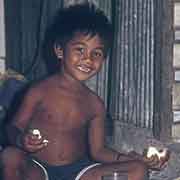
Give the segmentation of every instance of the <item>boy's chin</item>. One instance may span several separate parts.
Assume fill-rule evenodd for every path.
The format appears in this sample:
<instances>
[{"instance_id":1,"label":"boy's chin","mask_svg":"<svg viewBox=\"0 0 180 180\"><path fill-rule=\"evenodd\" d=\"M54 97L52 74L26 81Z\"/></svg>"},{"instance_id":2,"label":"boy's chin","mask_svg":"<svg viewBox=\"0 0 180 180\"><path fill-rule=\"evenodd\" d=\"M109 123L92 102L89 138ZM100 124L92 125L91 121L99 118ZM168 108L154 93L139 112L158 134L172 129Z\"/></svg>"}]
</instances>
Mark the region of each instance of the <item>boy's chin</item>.
<instances>
[{"instance_id":1,"label":"boy's chin","mask_svg":"<svg viewBox=\"0 0 180 180\"><path fill-rule=\"evenodd\" d=\"M85 73L84 75L80 75L76 77L76 79L83 82L84 81L86 81L92 78L95 74L88 74L86 75Z\"/></svg>"},{"instance_id":2,"label":"boy's chin","mask_svg":"<svg viewBox=\"0 0 180 180\"><path fill-rule=\"evenodd\" d=\"M88 80L92 78L94 75L90 75L92 76L85 77L80 79L81 80L78 80L83 82Z\"/></svg>"},{"instance_id":3,"label":"boy's chin","mask_svg":"<svg viewBox=\"0 0 180 180\"><path fill-rule=\"evenodd\" d=\"M77 80L81 82L84 82L90 79L92 77L87 77L89 78L78 78Z\"/></svg>"}]
</instances>

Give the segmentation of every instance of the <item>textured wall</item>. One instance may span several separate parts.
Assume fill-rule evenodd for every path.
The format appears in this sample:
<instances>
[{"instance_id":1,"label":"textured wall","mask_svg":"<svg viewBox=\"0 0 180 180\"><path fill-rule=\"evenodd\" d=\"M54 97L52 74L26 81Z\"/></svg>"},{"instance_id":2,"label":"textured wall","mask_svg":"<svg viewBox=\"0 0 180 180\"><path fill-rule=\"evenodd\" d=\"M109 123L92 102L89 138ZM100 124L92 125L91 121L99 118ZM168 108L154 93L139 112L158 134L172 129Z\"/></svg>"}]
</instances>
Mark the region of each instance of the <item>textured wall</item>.
<instances>
[{"instance_id":1,"label":"textured wall","mask_svg":"<svg viewBox=\"0 0 180 180\"><path fill-rule=\"evenodd\" d=\"M151 128L153 119L153 93L154 79L153 75L154 55L154 45L153 47L154 38L153 0L122 0L116 2L113 10L115 10L114 14L115 32L116 32L115 43L113 50L112 66L111 89L111 101L110 112L113 114L114 118L126 123L132 123L138 126Z\"/></svg>"}]
</instances>

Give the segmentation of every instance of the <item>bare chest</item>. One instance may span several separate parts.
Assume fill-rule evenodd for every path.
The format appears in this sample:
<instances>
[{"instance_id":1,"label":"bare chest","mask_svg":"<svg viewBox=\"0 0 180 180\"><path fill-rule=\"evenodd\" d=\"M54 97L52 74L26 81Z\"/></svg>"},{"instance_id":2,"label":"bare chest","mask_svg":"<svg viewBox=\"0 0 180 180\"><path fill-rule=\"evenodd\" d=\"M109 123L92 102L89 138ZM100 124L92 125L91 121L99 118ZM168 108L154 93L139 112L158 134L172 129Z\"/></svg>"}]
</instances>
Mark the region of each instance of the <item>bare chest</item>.
<instances>
[{"instance_id":1,"label":"bare chest","mask_svg":"<svg viewBox=\"0 0 180 180\"><path fill-rule=\"evenodd\" d=\"M79 130L86 126L91 119L93 115L93 111L91 105L87 99L84 98L86 97L79 98L68 96L61 96L58 98L53 96L46 99L37 105L34 115L37 122L41 124L41 126L46 126L51 127L54 129L59 128L64 131Z\"/></svg>"}]
</instances>

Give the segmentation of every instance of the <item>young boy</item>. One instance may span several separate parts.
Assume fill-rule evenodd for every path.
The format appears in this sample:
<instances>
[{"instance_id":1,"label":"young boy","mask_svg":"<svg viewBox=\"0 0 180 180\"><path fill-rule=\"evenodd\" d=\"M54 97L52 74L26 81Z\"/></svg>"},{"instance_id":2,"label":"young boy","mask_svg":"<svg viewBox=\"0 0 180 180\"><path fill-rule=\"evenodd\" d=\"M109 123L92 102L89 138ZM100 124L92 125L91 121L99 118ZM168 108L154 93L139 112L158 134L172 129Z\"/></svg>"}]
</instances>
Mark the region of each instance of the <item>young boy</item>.
<instances>
[{"instance_id":1,"label":"young boy","mask_svg":"<svg viewBox=\"0 0 180 180\"><path fill-rule=\"evenodd\" d=\"M7 147L1 155L3 167L3 176L4 180L24 180L28 179L39 180L43 179L56 180L93 180L101 180L102 176L116 171L128 174L128 180L141 180L146 179L148 168L159 167L167 160L159 160L155 157L148 159L136 154L123 154L111 149L105 147L104 140L105 135L104 128L104 121L106 114L104 105L101 99L87 87L82 83L98 72L106 58L112 39L112 27L108 20L101 11L97 9L91 4L82 4L73 6L59 11L51 30L53 38L52 41L54 52L61 65L59 72L31 87L27 93L21 106L8 128L9 140L12 146Z\"/></svg>"}]
</instances>

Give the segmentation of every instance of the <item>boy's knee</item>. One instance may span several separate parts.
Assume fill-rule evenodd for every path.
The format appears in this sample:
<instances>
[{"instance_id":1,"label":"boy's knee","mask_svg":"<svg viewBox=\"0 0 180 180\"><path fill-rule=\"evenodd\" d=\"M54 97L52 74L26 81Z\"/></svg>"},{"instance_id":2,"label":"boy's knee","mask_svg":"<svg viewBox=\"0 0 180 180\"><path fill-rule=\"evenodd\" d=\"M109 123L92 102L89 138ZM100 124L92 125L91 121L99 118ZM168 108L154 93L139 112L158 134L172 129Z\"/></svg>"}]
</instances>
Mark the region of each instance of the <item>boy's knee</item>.
<instances>
[{"instance_id":1,"label":"boy's knee","mask_svg":"<svg viewBox=\"0 0 180 180\"><path fill-rule=\"evenodd\" d=\"M132 170L133 174L138 178L135 179L142 180L146 180L148 176L148 170L147 166L144 162L138 161L136 162L135 162Z\"/></svg>"},{"instance_id":2,"label":"boy's knee","mask_svg":"<svg viewBox=\"0 0 180 180\"><path fill-rule=\"evenodd\" d=\"M135 164L135 168L136 170L142 172L140 171L144 172L147 171L147 166L144 162L140 161L137 161Z\"/></svg>"},{"instance_id":3,"label":"boy's knee","mask_svg":"<svg viewBox=\"0 0 180 180\"><path fill-rule=\"evenodd\" d=\"M18 166L18 164L21 164L25 158L25 153L19 149L18 149L14 147L8 147L4 149L1 153L1 163L3 167L9 166L13 167L11 166Z\"/></svg>"}]
</instances>

